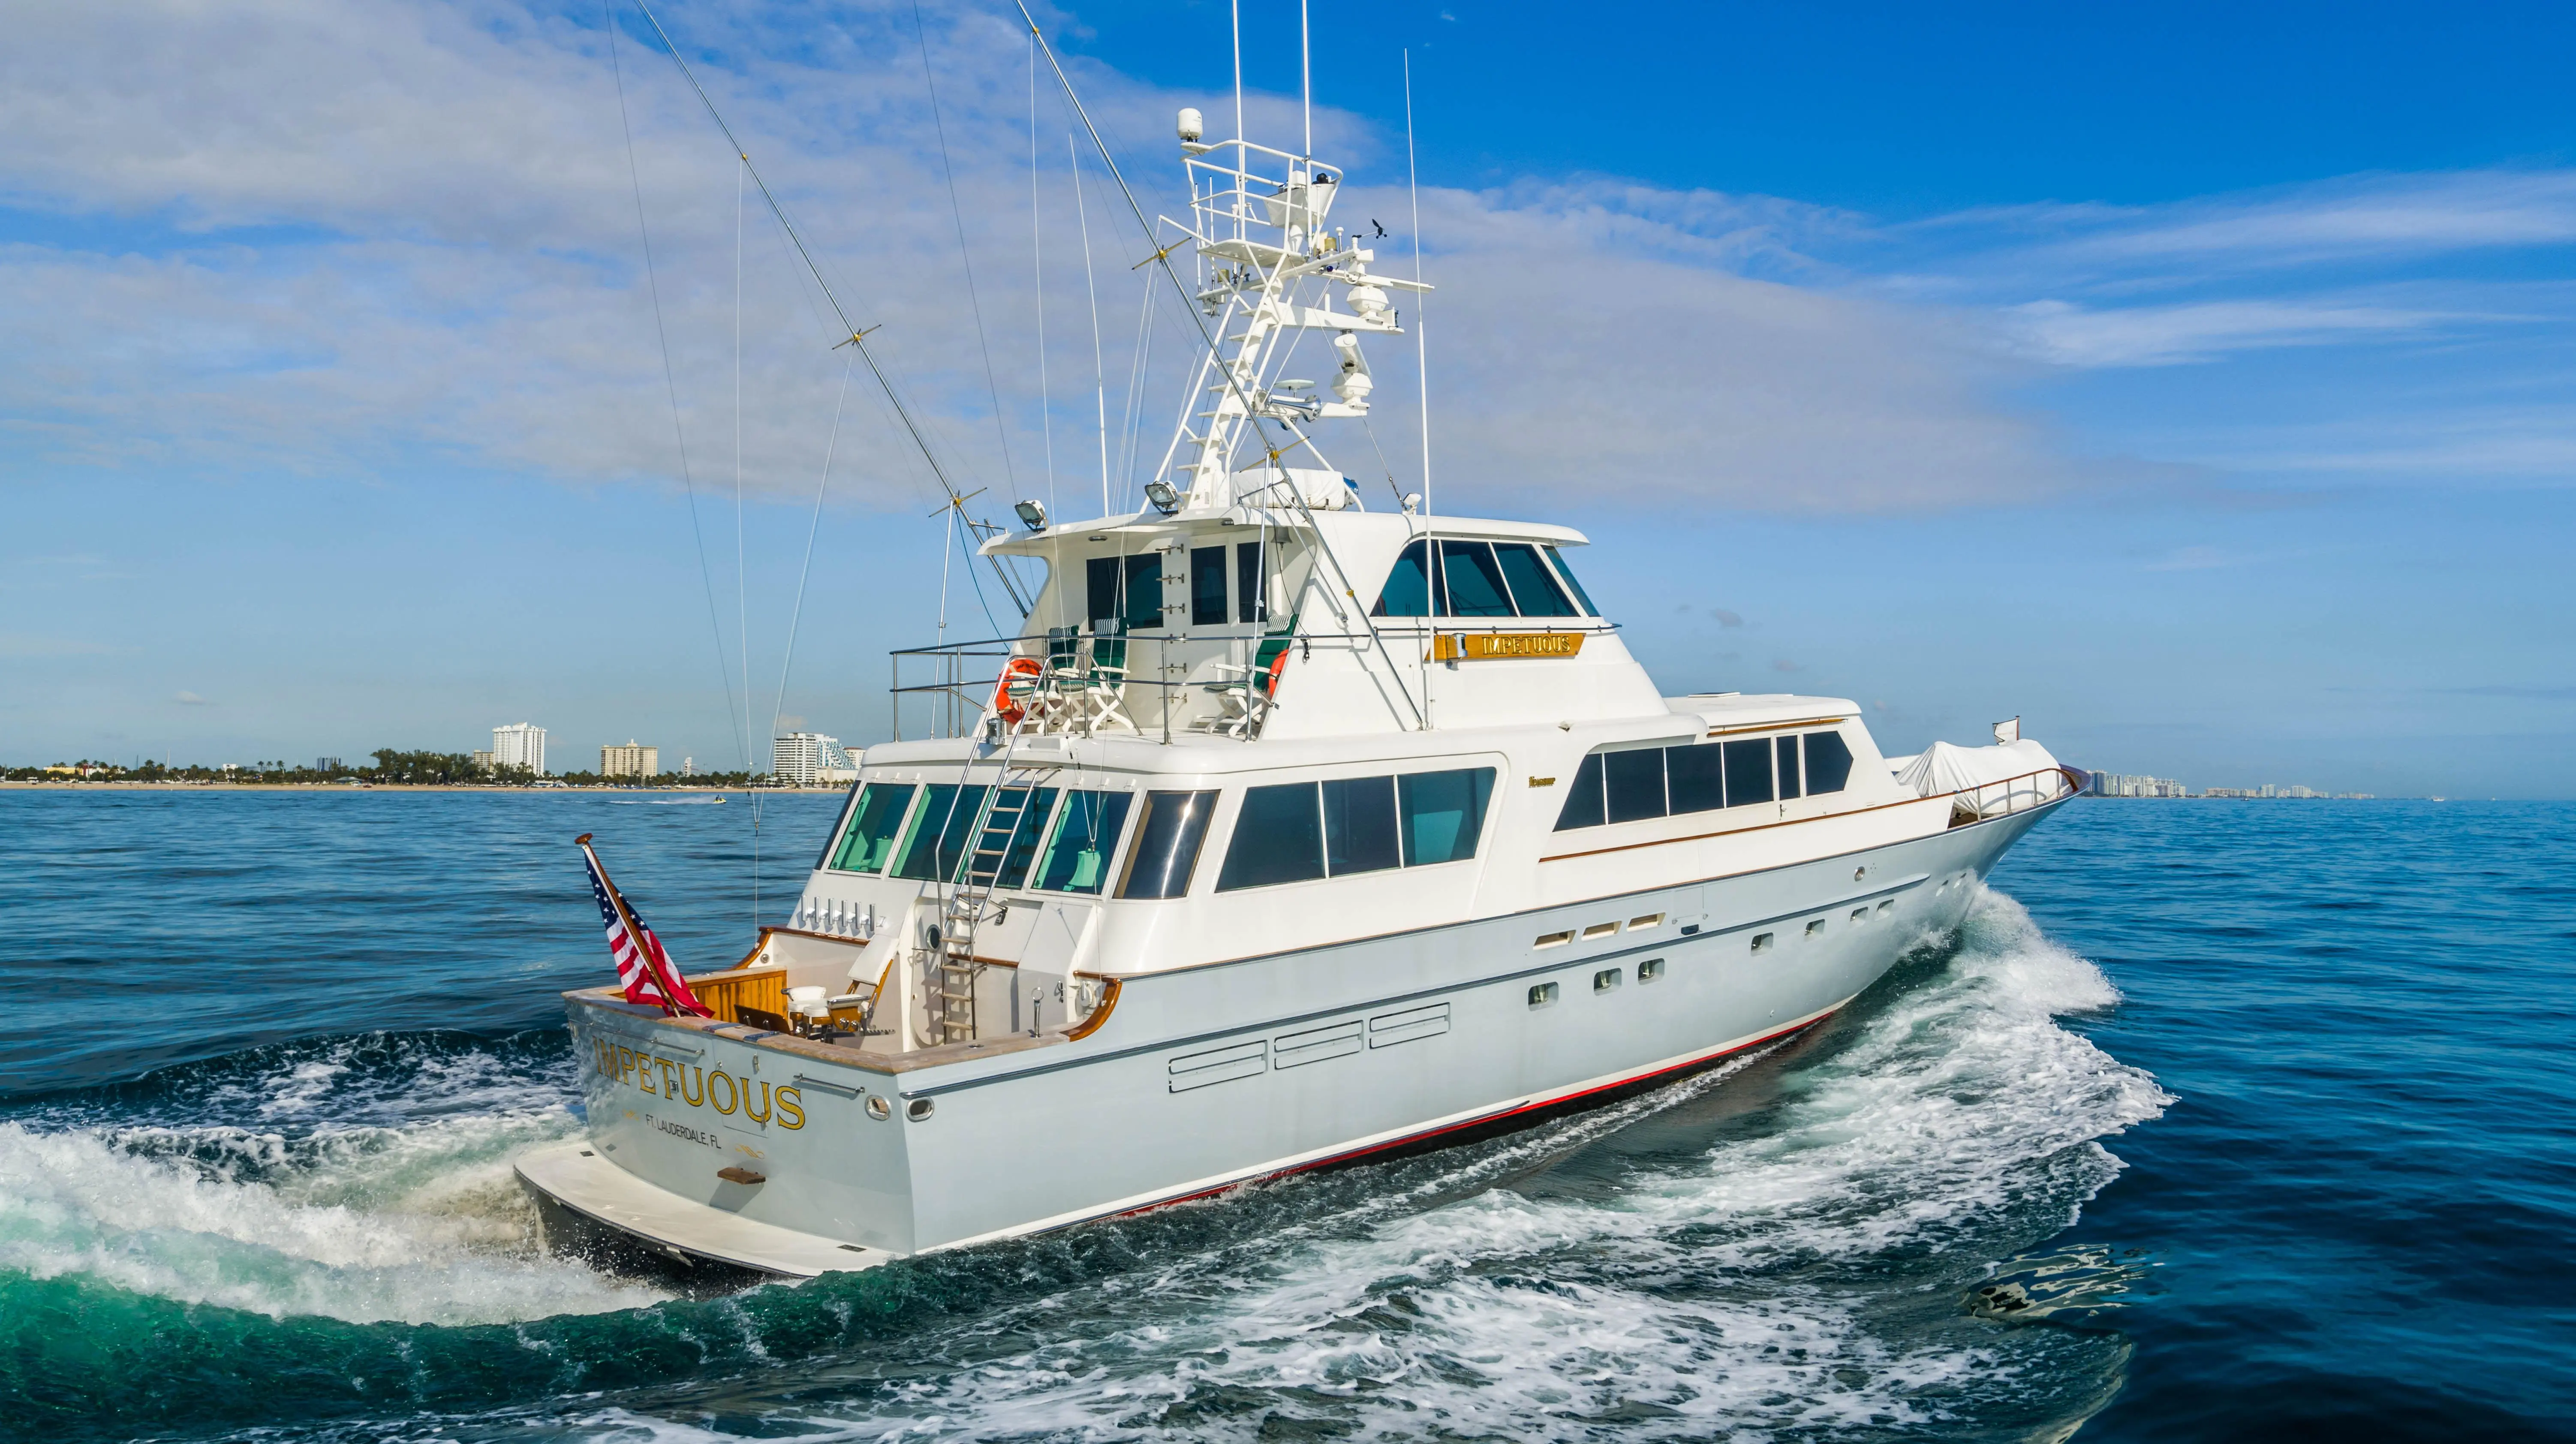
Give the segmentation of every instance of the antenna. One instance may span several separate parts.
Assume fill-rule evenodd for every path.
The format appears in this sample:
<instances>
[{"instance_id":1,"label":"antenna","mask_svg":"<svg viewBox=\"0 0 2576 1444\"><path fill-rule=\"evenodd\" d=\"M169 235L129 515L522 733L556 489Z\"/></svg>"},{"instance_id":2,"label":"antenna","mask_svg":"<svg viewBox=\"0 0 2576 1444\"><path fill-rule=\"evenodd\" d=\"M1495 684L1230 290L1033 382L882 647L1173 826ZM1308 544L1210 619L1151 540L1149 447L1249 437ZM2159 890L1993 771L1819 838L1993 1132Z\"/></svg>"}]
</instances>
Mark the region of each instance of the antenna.
<instances>
[{"instance_id":1,"label":"antenna","mask_svg":"<svg viewBox=\"0 0 2576 1444\"><path fill-rule=\"evenodd\" d=\"M1245 135L1240 18L1240 0L1234 0L1231 6L1236 134L1237 141L1243 140Z\"/></svg>"},{"instance_id":2,"label":"antenna","mask_svg":"<svg viewBox=\"0 0 2576 1444\"><path fill-rule=\"evenodd\" d=\"M1101 333L1094 274L1088 237L1087 216L1079 173L1080 167L1075 139L1069 131L1066 138L1086 270L1086 286L1090 305L1095 357L1095 397L1103 515L1109 514L1110 476L1105 415L1105 369L1102 358Z\"/></svg>"},{"instance_id":3,"label":"antenna","mask_svg":"<svg viewBox=\"0 0 2576 1444\"><path fill-rule=\"evenodd\" d=\"M1422 512L1427 521L1433 510L1427 369L1427 318L1425 312L1426 293L1417 291L1415 326L1417 345L1417 372L1420 389L1420 423L1422 458ZM1421 238L1409 57L1409 48L1403 52L1403 69L1408 161L1408 185L1412 215L1412 240L1417 284L1422 279Z\"/></svg>"},{"instance_id":4,"label":"antenna","mask_svg":"<svg viewBox=\"0 0 2576 1444\"><path fill-rule=\"evenodd\" d=\"M1311 160L1313 152L1312 115L1311 33L1309 19L1309 0L1300 0L1301 48L1301 80L1303 107L1303 147L1301 154Z\"/></svg>"}]
</instances>

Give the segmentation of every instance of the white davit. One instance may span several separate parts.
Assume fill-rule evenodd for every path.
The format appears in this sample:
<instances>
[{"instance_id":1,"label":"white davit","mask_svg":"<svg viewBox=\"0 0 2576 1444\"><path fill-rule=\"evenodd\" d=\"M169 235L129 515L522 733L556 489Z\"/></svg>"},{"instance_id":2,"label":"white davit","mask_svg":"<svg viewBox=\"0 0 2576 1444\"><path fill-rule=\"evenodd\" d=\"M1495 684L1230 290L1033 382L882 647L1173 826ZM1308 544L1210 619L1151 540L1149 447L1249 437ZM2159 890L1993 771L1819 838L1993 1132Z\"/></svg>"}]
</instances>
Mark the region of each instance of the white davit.
<instances>
[{"instance_id":1,"label":"white davit","mask_svg":"<svg viewBox=\"0 0 2576 1444\"><path fill-rule=\"evenodd\" d=\"M1065 523L1028 504L1026 533L985 539L984 553L1043 582L1013 636L898 653L897 704L948 718L929 738L871 746L803 893L730 970L691 980L716 1016L670 1018L601 987L566 995L587 1095L587 1134L518 1161L555 1246L627 1252L732 1277L799 1277L1122 1214L1274 1176L1474 1139L1648 1088L1831 1016L1915 946L1959 925L1995 859L2077 786L2037 743L1929 750L1896 776L1847 699L1734 693L1665 699L1577 579L1567 526L1369 508L1308 428L1371 411L1363 344L1402 332L1396 299L1425 286L1379 273L1366 238L1331 221L1340 168L1238 139L1202 143L1181 123L1193 206L1172 241L1210 335L1142 510ZM1287 358L1303 333L1324 332L1332 379L1298 379Z\"/></svg>"}]
</instances>

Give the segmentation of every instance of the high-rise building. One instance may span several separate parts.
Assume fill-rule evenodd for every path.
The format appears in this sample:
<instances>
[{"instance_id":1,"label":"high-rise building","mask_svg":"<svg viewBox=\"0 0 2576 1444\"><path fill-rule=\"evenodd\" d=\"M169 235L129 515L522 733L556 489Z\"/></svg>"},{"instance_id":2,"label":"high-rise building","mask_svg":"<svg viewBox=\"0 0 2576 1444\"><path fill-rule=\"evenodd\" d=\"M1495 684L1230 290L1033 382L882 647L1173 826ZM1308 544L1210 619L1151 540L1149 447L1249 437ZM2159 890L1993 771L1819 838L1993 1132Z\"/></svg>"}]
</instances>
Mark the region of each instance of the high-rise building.
<instances>
[{"instance_id":1,"label":"high-rise building","mask_svg":"<svg viewBox=\"0 0 2576 1444\"><path fill-rule=\"evenodd\" d=\"M799 732L775 737L773 747L773 775L781 782L803 787L846 779L841 775L854 773L855 765L836 739L822 734Z\"/></svg>"},{"instance_id":2,"label":"high-rise building","mask_svg":"<svg viewBox=\"0 0 2576 1444\"><path fill-rule=\"evenodd\" d=\"M493 766L498 767L523 767L538 775L544 775L546 771L545 758L546 730L526 722L493 728Z\"/></svg>"},{"instance_id":3,"label":"high-rise building","mask_svg":"<svg viewBox=\"0 0 2576 1444\"><path fill-rule=\"evenodd\" d=\"M640 745L632 739L622 746L606 745L601 748L600 774L605 778L628 777L649 778L658 774L658 748Z\"/></svg>"},{"instance_id":4,"label":"high-rise building","mask_svg":"<svg viewBox=\"0 0 2576 1444\"><path fill-rule=\"evenodd\" d=\"M314 770L319 772L328 773L340 770L343 765L342 758L335 756L324 756L317 759Z\"/></svg>"},{"instance_id":5,"label":"high-rise building","mask_svg":"<svg viewBox=\"0 0 2576 1444\"><path fill-rule=\"evenodd\" d=\"M489 772L494 768L495 754L489 750L477 750L471 754L472 764L478 771Z\"/></svg>"}]
</instances>

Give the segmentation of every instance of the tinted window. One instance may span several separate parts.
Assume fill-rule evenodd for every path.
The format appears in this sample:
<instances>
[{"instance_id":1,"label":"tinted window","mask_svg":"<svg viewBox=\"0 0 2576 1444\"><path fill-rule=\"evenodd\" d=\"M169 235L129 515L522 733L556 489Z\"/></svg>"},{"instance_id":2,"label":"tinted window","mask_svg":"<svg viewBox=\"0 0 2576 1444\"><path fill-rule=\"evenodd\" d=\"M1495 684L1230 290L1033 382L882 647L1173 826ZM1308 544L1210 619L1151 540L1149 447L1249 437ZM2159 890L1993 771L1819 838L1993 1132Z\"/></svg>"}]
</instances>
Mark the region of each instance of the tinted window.
<instances>
[{"instance_id":1,"label":"tinted window","mask_svg":"<svg viewBox=\"0 0 2576 1444\"><path fill-rule=\"evenodd\" d=\"M1603 753L1607 798L1607 820L1612 823L1665 816L1666 808L1663 748L1651 748Z\"/></svg>"},{"instance_id":2,"label":"tinted window","mask_svg":"<svg viewBox=\"0 0 2576 1444\"><path fill-rule=\"evenodd\" d=\"M1798 738L1792 735L1775 738L1778 784L1780 797L1784 800L1799 797L1802 793Z\"/></svg>"},{"instance_id":3,"label":"tinted window","mask_svg":"<svg viewBox=\"0 0 2576 1444\"><path fill-rule=\"evenodd\" d=\"M1069 793L1052 830L1035 886L1048 891L1096 894L1102 889L1107 860L1123 828L1131 800L1130 794L1077 791Z\"/></svg>"},{"instance_id":4,"label":"tinted window","mask_svg":"<svg viewBox=\"0 0 2576 1444\"><path fill-rule=\"evenodd\" d=\"M1525 617L1568 617L1581 615L1542 562L1535 547L1527 544L1496 543L1493 549L1519 615Z\"/></svg>"},{"instance_id":5,"label":"tinted window","mask_svg":"<svg viewBox=\"0 0 2576 1444\"><path fill-rule=\"evenodd\" d=\"M1462 617L1509 617L1515 614L1490 546L1484 542L1442 541L1440 547L1446 606L1440 615Z\"/></svg>"},{"instance_id":6,"label":"tinted window","mask_svg":"<svg viewBox=\"0 0 2576 1444\"><path fill-rule=\"evenodd\" d=\"M1771 738L1723 742L1725 780L1728 806L1774 801L1772 771L1772 751Z\"/></svg>"},{"instance_id":7,"label":"tinted window","mask_svg":"<svg viewBox=\"0 0 2576 1444\"><path fill-rule=\"evenodd\" d=\"M1603 756L1597 753L1585 756L1573 779L1554 830L1563 830L1600 825L1605 821L1603 782Z\"/></svg>"},{"instance_id":8,"label":"tinted window","mask_svg":"<svg viewBox=\"0 0 2576 1444\"><path fill-rule=\"evenodd\" d=\"M1089 620L1120 619L1130 631L1161 626L1162 587L1161 558L1156 554L1122 557L1094 557L1086 560L1086 583Z\"/></svg>"},{"instance_id":9,"label":"tinted window","mask_svg":"<svg viewBox=\"0 0 2576 1444\"><path fill-rule=\"evenodd\" d=\"M1168 898L1186 894L1217 794L1213 792L1157 792L1148 793L1145 814L1138 828L1138 839L1117 892L1119 898Z\"/></svg>"},{"instance_id":10,"label":"tinted window","mask_svg":"<svg viewBox=\"0 0 2576 1444\"><path fill-rule=\"evenodd\" d=\"M1852 752L1837 732L1805 734L1805 766L1807 791L1812 794L1840 791L1845 787L1853 761Z\"/></svg>"},{"instance_id":11,"label":"tinted window","mask_svg":"<svg viewBox=\"0 0 2576 1444\"><path fill-rule=\"evenodd\" d=\"M1190 550L1191 622L1194 626L1225 624L1229 620L1227 587L1228 549L1223 545Z\"/></svg>"},{"instance_id":12,"label":"tinted window","mask_svg":"<svg viewBox=\"0 0 2576 1444\"><path fill-rule=\"evenodd\" d=\"M871 873L882 871L891 854L906 813L917 788L910 784L870 784L865 788L838 851L828 865L834 870Z\"/></svg>"},{"instance_id":13,"label":"tinted window","mask_svg":"<svg viewBox=\"0 0 2576 1444\"><path fill-rule=\"evenodd\" d=\"M988 816L970 869L978 876L991 874L1000 888L1018 888L1025 882L1055 805L1058 788L1007 789ZM1017 806L1015 816L1006 810Z\"/></svg>"},{"instance_id":14,"label":"tinted window","mask_svg":"<svg viewBox=\"0 0 2576 1444\"><path fill-rule=\"evenodd\" d=\"M1542 549L1558 574L1571 590L1584 615L1597 616L1601 614L1555 546L1543 546Z\"/></svg>"},{"instance_id":15,"label":"tinted window","mask_svg":"<svg viewBox=\"0 0 2576 1444\"><path fill-rule=\"evenodd\" d=\"M1478 845L1484 813L1495 775L1491 768L1406 775L1398 779L1402 818L1403 862L1410 867L1472 858Z\"/></svg>"},{"instance_id":16,"label":"tinted window","mask_svg":"<svg viewBox=\"0 0 2576 1444\"><path fill-rule=\"evenodd\" d=\"M1328 780L1321 785L1326 849L1331 874L1337 876L1393 868L1399 865L1396 784L1391 777Z\"/></svg>"},{"instance_id":17,"label":"tinted window","mask_svg":"<svg viewBox=\"0 0 2576 1444\"><path fill-rule=\"evenodd\" d=\"M1407 546L1396 562L1372 611L1372 615L1382 617L1426 617L1432 614L1426 542L1416 541Z\"/></svg>"},{"instance_id":18,"label":"tinted window","mask_svg":"<svg viewBox=\"0 0 2576 1444\"><path fill-rule=\"evenodd\" d=\"M1217 885L1219 891L1322 878L1325 874L1323 838L1316 783L1247 788Z\"/></svg>"},{"instance_id":19,"label":"tinted window","mask_svg":"<svg viewBox=\"0 0 2576 1444\"><path fill-rule=\"evenodd\" d=\"M925 788L925 799L909 830L894 875L903 879L926 881L953 876L965 855L970 830L974 827L988 788L933 783Z\"/></svg>"},{"instance_id":20,"label":"tinted window","mask_svg":"<svg viewBox=\"0 0 2576 1444\"><path fill-rule=\"evenodd\" d=\"M1260 543L1238 543L1235 547L1235 574L1236 622L1249 623L1268 620L1263 580L1262 547Z\"/></svg>"},{"instance_id":21,"label":"tinted window","mask_svg":"<svg viewBox=\"0 0 2576 1444\"><path fill-rule=\"evenodd\" d=\"M1670 811L1675 814L1715 810L1724 806L1721 763L1723 748L1712 744L1671 747L1665 751Z\"/></svg>"}]
</instances>

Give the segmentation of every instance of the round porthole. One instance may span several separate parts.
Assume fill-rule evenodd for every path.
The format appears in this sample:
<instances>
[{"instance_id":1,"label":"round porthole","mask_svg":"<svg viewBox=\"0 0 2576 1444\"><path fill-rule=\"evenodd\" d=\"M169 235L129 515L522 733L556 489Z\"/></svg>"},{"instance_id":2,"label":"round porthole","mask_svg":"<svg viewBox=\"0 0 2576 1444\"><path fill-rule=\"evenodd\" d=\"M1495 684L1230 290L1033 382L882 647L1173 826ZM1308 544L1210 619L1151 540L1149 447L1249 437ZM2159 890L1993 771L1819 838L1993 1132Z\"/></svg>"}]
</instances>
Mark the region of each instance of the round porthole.
<instances>
[{"instance_id":1,"label":"round porthole","mask_svg":"<svg viewBox=\"0 0 2576 1444\"><path fill-rule=\"evenodd\" d=\"M934 1100L925 1098L914 1100L906 1106L906 1115L911 1121L918 1122L927 1120L933 1115L935 1105Z\"/></svg>"},{"instance_id":2,"label":"round porthole","mask_svg":"<svg viewBox=\"0 0 2576 1444\"><path fill-rule=\"evenodd\" d=\"M891 1117L892 1107L885 1098L871 1095L867 1098L864 1106L868 1115L875 1120L883 1121Z\"/></svg>"},{"instance_id":3,"label":"round porthole","mask_svg":"<svg viewBox=\"0 0 2576 1444\"><path fill-rule=\"evenodd\" d=\"M1863 879L1867 871L1866 866L1855 867L1854 877L1854 881L1859 881Z\"/></svg>"}]
</instances>

